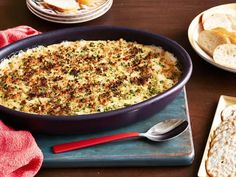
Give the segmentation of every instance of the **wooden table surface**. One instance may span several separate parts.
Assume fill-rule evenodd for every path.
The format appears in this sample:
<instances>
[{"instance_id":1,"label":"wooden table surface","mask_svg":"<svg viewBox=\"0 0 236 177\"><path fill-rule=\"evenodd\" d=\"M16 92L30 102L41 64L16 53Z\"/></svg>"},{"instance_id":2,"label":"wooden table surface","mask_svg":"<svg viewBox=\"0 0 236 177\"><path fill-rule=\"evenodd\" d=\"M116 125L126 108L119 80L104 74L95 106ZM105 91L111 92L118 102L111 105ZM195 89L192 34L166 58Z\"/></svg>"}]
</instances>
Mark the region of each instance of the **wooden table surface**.
<instances>
[{"instance_id":1,"label":"wooden table surface","mask_svg":"<svg viewBox=\"0 0 236 177\"><path fill-rule=\"evenodd\" d=\"M236 75L219 69L207 63L198 56L191 47L187 37L188 26L194 17L201 12L211 7L222 4L234 2L232 1L220 0L216 1L212 0L174 0L115 0L111 9L103 16L95 20L81 24L69 25L56 24L42 20L30 13L25 4L25 0L0 0L0 30L24 24L31 26L43 32L67 27L78 26L103 25L114 25L130 27L164 35L176 41L184 47L191 56L193 63L193 73L191 78L187 85L187 93L192 127L195 152L195 158L192 165L183 167L149 167L115 168L84 168L62 169L41 169L36 177L96 177L149 177L157 176L162 177L190 177L197 176L197 173L205 146L208 135L219 97L223 94L231 96L236 96Z\"/></svg>"}]
</instances>

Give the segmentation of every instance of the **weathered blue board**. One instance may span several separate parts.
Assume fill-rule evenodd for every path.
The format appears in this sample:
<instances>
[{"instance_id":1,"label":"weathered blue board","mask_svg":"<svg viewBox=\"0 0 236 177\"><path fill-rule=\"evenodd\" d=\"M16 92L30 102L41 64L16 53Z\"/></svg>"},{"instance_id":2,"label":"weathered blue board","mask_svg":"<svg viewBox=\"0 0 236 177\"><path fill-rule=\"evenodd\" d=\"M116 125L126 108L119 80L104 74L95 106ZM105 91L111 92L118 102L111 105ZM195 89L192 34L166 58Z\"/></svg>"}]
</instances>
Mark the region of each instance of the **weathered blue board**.
<instances>
[{"instance_id":1,"label":"weathered blue board","mask_svg":"<svg viewBox=\"0 0 236 177\"><path fill-rule=\"evenodd\" d=\"M133 131L144 132L159 121L170 118L179 118L188 119L190 124L187 101L185 90L183 90L172 103L167 106L164 110L147 119L119 129L98 133L84 135L62 136L56 136L34 135L39 146L43 150L44 158L43 167L94 167L125 166L161 166L188 165L192 163L194 156L194 150L191 130L191 126L180 136L167 142L158 143L142 138L131 139L113 142L79 150L58 154L52 154L51 148L53 145L66 142L76 141L84 139L106 135L109 135L117 133Z\"/></svg>"}]
</instances>

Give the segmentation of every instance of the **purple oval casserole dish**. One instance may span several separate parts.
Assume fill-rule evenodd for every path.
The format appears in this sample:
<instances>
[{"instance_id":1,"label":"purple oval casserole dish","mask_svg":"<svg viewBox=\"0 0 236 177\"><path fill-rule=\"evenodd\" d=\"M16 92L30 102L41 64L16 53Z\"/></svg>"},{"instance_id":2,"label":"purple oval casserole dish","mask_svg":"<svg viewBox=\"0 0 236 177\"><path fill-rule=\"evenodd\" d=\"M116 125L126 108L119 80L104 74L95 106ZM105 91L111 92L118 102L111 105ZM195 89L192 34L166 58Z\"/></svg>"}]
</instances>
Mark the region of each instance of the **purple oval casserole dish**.
<instances>
[{"instance_id":1,"label":"purple oval casserole dish","mask_svg":"<svg viewBox=\"0 0 236 177\"><path fill-rule=\"evenodd\" d=\"M191 59L186 51L178 44L174 41L160 35L122 27L106 26L95 26L93 27L78 27L65 29L49 32L36 36L28 38L10 45L0 50L0 62L11 54L17 52L17 51L35 47L39 45L44 45L46 46L55 43L59 43L66 40L73 41L81 39L88 40L117 40L122 38L128 41L135 41L142 44L160 46L164 49L174 54L181 66L183 72L180 80L175 86L164 92L147 100L137 104L124 108L102 113L98 113L74 116L63 116L41 115L25 113L13 110L0 105L0 109L1 117L13 125L17 125L18 127L23 128L36 132L51 134L85 133L107 130L116 128L130 124L139 120L145 119L164 108L169 103L179 94L191 76L192 70L192 66Z\"/></svg>"}]
</instances>

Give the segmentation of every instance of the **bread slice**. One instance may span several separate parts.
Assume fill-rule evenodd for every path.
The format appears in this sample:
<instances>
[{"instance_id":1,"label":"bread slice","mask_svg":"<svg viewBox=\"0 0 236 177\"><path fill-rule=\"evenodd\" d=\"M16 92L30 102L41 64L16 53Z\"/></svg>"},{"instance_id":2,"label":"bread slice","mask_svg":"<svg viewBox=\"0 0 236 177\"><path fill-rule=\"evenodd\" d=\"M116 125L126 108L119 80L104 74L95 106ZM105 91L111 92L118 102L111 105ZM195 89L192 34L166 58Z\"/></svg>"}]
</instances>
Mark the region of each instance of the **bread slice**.
<instances>
[{"instance_id":1,"label":"bread slice","mask_svg":"<svg viewBox=\"0 0 236 177\"><path fill-rule=\"evenodd\" d=\"M207 10L202 14L202 18L203 22L208 18L215 14L220 14L231 15L235 15L235 8L233 7L234 8L222 7L218 7L220 8L215 8Z\"/></svg>"},{"instance_id":2,"label":"bread slice","mask_svg":"<svg viewBox=\"0 0 236 177\"><path fill-rule=\"evenodd\" d=\"M57 11L65 13L68 13L73 12L80 8L78 3L74 0L43 0L44 4L45 7L50 8Z\"/></svg>"},{"instance_id":3,"label":"bread slice","mask_svg":"<svg viewBox=\"0 0 236 177\"><path fill-rule=\"evenodd\" d=\"M232 44L221 44L223 45L219 45L214 51L213 56L214 61L219 64L233 69L236 69L236 45Z\"/></svg>"},{"instance_id":4,"label":"bread slice","mask_svg":"<svg viewBox=\"0 0 236 177\"><path fill-rule=\"evenodd\" d=\"M234 44L236 44L236 33L234 32L230 32L225 29L225 28L218 27L211 30L214 31L222 35L227 38L229 38L231 43Z\"/></svg>"},{"instance_id":5,"label":"bread slice","mask_svg":"<svg viewBox=\"0 0 236 177\"><path fill-rule=\"evenodd\" d=\"M235 15L229 14L227 14L227 18L229 19L231 23L231 27L233 31L236 31L236 10L234 14Z\"/></svg>"},{"instance_id":6,"label":"bread slice","mask_svg":"<svg viewBox=\"0 0 236 177\"><path fill-rule=\"evenodd\" d=\"M232 24L227 15L225 14L215 13L217 14L213 14L204 20L203 21L203 26L204 30L210 30L215 28L220 27L227 29L228 31L232 31Z\"/></svg>"},{"instance_id":7,"label":"bread slice","mask_svg":"<svg viewBox=\"0 0 236 177\"><path fill-rule=\"evenodd\" d=\"M93 3L92 2L91 0L77 0L77 2L81 5L85 5L89 6Z\"/></svg>"},{"instance_id":8,"label":"bread slice","mask_svg":"<svg viewBox=\"0 0 236 177\"><path fill-rule=\"evenodd\" d=\"M199 33L198 42L199 46L208 54L211 56L213 56L213 53L215 49L218 45L230 43L230 39L221 34L214 31L208 30L204 30Z\"/></svg>"}]
</instances>

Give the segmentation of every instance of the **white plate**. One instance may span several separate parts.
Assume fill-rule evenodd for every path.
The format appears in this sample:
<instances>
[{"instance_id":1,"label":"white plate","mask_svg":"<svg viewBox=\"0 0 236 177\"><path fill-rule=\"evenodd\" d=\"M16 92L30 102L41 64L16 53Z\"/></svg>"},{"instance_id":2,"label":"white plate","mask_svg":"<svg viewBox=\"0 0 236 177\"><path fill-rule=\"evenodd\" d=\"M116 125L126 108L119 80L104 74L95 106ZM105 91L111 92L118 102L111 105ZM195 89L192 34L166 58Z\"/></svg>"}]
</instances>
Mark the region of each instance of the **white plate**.
<instances>
[{"instance_id":1,"label":"white plate","mask_svg":"<svg viewBox=\"0 0 236 177\"><path fill-rule=\"evenodd\" d=\"M201 17L203 13L208 13L210 14L220 12L225 12L233 10L235 10L235 14L236 12L236 3L230 3L232 4L227 4L214 7L207 10L203 12L196 16L190 24L188 30L188 38L190 43L193 48L198 54L199 56L209 63L217 67L230 72L236 73L236 69L229 68L219 64L215 63L212 57L207 54L206 52L201 49L197 42L198 37L200 32L201 31L203 30L200 21L201 21Z\"/></svg>"},{"instance_id":2,"label":"white plate","mask_svg":"<svg viewBox=\"0 0 236 177\"><path fill-rule=\"evenodd\" d=\"M59 21L72 21L85 20L91 18L93 16L95 16L103 12L109 8L112 3L112 0L109 0L109 3L105 6L97 10L97 11L93 13L89 13L85 15L81 16L74 16L69 18L67 17L61 17L53 16L46 14L41 11L39 11L32 6L29 2L26 2L27 7L35 13L38 13L36 14L45 18L54 20Z\"/></svg>"},{"instance_id":3,"label":"white plate","mask_svg":"<svg viewBox=\"0 0 236 177\"><path fill-rule=\"evenodd\" d=\"M222 122L221 117L221 113L223 109L230 105L236 104L236 97L227 96L223 95L221 95L219 100L217 108L215 114L210 131L207 142L205 148L204 152L200 166L198 173L198 177L209 177L209 175L207 173L205 166L206 166L206 162L208 154L208 153L210 146L211 139L215 130L221 123Z\"/></svg>"},{"instance_id":4,"label":"white plate","mask_svg":"<svg viewBox=\"0 0 236 177\"><path fill-rule=\"evenodd\" d=\"M65 24L69 24L80 23L92 20L97 18L105 14L111 7L113 3L113 0L109 0L109 3L105 6L95 12L91 14L87 14L86 16L77 17L69 18L62 18L46 15L40 12L35 9L27 2L26 3L26 4L28 8L33 14L42 19L52 22Z\"/></svg>"},{"instance_id":5,"label":"white plate","mask_svg":"<svg viewBox=\"0 0 236 177\"><path fill-rule=\"evenodd\" d=\"M43 0L26 0L31 6L32 7L38 11L39 11L44 14L46 14L50 16L66 18L76 17L81 16L95 12L99 9L105 6L109 3L110 0L97 0L97 2L94 7L82 6L84 7L83 9L79 9L73 13L71 13L67 14L55 11L51 9L46 8L41 4L43 4Z\"/></svg>"}]
</instances>

